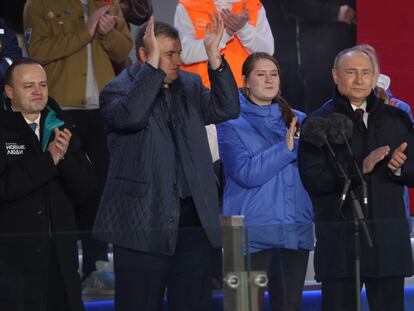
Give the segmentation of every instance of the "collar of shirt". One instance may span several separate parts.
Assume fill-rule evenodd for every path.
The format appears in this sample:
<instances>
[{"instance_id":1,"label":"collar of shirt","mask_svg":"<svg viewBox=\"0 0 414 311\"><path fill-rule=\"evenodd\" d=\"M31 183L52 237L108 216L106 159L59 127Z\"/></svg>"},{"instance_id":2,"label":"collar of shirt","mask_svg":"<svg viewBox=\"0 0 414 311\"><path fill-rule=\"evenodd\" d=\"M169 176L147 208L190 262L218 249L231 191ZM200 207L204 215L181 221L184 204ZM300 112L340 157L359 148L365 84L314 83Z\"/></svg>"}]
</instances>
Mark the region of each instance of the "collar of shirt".
<instances>
[{"instance_id":1,"label":"collar of shirt","mask_svg":"<svg viewBox=\"0 0 414 311\"><path fill-rule=\"evenodd\" d=\"M352 109L355 111L357 109L362 109L364 111L363 118L364 123L367 128L368 126L368 112L366 110L367 105L367 101L366 100L358 107L359 106L355 106L351 104Z\"/></svg>"},{"instance_id":2,"label":"collar of shirt","mask_svg":"<svg viewBox=\"0 0 414 311\"><path fill-rule=\"evenodd\" d=\"M27 124L34 123L36 123L37 124L35 132L34 132L39 140L40 140L40 118L41 116L40 113L36 119L32 121L27 119L28 118L24 118Z\"/></svg>"}]
</instances>

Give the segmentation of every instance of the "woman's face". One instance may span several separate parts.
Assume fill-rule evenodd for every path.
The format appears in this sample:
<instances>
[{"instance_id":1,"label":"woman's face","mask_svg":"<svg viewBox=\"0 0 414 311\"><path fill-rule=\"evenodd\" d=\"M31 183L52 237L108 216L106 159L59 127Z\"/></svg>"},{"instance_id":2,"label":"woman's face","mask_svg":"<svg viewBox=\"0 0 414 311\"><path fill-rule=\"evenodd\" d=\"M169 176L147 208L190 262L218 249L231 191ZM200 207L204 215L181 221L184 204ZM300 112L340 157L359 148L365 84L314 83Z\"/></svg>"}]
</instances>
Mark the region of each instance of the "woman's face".
<instances>
[{"instance_id":1,"label":"woman's face","mask_svg":"<svg viewBox=\"0 0 414 311\"><path fill-rule=\"evenodd\" d=\"M266 59L259 59L254 65L253 69L245 79L245 85L248 89L248 95L251 100L258 105L262 106L271 104L273 99L278 95L280 86L280 81L279 72L277 67L275 63L270 60Z\"/></svg>"}]
</instances>

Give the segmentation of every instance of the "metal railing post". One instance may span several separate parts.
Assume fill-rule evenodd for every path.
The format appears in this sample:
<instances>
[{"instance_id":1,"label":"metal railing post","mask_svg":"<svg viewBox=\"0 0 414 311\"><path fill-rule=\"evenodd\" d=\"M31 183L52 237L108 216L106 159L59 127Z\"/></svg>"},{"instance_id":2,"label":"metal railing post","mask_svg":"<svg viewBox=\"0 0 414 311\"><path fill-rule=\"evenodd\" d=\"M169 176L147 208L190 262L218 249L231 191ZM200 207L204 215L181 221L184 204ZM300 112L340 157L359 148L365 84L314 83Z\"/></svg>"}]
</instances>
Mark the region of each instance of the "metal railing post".
<instances>
[{"instance_id":1,"label":"metal railing post","mask_svg":"<svg viewBox=\"0 0 414 311\"><path fill-rule=\"evenodd\" d=\"M243 216L236 215L234 216L222 216L221 220L223 248L223 274L224 278L223 287L223 293L224 311L259 311L262 306L261 301L263 301L263 290L259 290L267 285L267 277L265 272L261 271L246 271L244 251L244 242Z\"/></svg>"}]
</instances>

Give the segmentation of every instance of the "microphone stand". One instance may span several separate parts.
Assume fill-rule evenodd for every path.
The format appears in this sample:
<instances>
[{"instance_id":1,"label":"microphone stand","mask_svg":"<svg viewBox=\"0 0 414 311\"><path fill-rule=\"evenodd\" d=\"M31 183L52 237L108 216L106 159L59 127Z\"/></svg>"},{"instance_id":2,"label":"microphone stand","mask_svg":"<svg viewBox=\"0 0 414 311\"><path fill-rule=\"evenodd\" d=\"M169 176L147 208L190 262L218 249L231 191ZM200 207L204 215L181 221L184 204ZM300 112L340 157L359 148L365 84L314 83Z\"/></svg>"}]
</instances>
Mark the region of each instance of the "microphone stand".
<instances>
[{"instance_id":1,"label":"microphone stand","mask_svg":"<svg viewBox=\"0 0 414 311\"><path fill-rule=\"evenodd\" d=\"M366 210L368 209L368 200L367 185L360 168L359 167L355 159L355 157L351 147L347 138L343 131L341 131L341 134L345 142L349 153L352 159L354 166L361 181L363 194L363 203Z\"/></svg>"},{"instance_id":2,"label":"microphone stand","mask_svg":"<svg viewBox=\"0 0 414 311\"><path fill-rule=\"evenodd\" d=\"M352 189L350 192L353 209L354 235L354 247L355 255L354 253L355 262L354 260L355 278L355 288L356 306L356 310L359 311L361 310L361 283L360 260L360 254L361 246L360 248L361 240L359 230L361 224L368 244L371 249L373 246L372 240L366 224L363 212L359 201L355 195L354 191Z\"/></svg>"},{"instance_id":3,"label":"microphone stand","mask_svg":"<svg viewBox=\"0 0 414 311\"><path fill-rule=\"evenodd\" d=\"M342 130L341 132L347 147L349 153L352 159L354 166L361 181L363 194L363 202L366 212L368 209L368 201L367 184L364 178L361 170L356 161L350 145L348 140L346 136ZM364 214L361 207L360 203L353 192L351 192L351 197L353 202L354 208L354 216L362 225L369 247L372 248L373 246L372 240L366 224Z\"/></svg>"},{"instance_id":4,"label":"microphone stand","mask_svg":"<svg viewBox=\"0 0 414 311\"><path fill-rule=\"evenodd\" d=\"M344 179L344 184L342 192L340 196L340 200L338 208L340 209L341 214L342 214L341 210L343 205L346 200L347 193L348 193L352 182L351 180L346 173L340 161L337 157L336 154L330 144L326 137L324 137L325 143L327 145L331 155L334 159Z\"/></svg>"},{"instance_id":5,"label":"microphone stand","mask_svg":"<svg viewBox=\"0 0 414 311\"><path fill-rule=\"evenodd\" d=\"M360 236L359 232L360 224L362 227L369 246L371 249L373 246L372 240L366 224L364 214L360 203L353 190L350 190L351 201L353 209L354 237L354 249L355 253L354 257L355 285L356 311L361 311L361 282L360 259ZM340 207L341 207L345 200L346 193L348 190L351 183L351 180L346 173L330 144L326 139L325 141L331 154L335 160L343 177L345 178L344 190L341 196ZM342 131L342 134L347 145L348 150L351 154L354 165L357 171L362 183L364 199L364 206L368 206L367 193L367 186L361 171L358 166L353 155L353 153L348 141Z\"/></svg>"}]
</instances>

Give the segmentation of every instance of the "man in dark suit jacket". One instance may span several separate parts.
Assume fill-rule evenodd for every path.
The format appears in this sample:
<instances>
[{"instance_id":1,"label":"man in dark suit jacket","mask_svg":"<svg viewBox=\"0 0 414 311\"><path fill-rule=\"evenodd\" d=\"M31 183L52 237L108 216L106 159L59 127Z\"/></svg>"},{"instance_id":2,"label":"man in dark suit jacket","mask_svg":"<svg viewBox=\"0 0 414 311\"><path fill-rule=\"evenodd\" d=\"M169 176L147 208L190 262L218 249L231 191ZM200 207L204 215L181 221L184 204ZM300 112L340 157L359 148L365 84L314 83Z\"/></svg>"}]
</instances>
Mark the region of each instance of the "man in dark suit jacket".
<instances>
[{"instance_id":1,"label":"man in dark suit jacket","mask_svg":"<svg viewBox=\"0 0 414 311\"><path fill-rule=\"evenodd\" d=\"M367 185L368 205L362 204L369 231L372 237L373 247L369 247L363 231L360 232L361 240L360 254L361 280L365 285L371 310L404 311L404 277L412 275L414 271L409 231L403 198L404 185L414 186L414 136L412 122L405 112L389 105L378 99L373 91L375 72L373 58L359 47L355 47L340 52L336 58L332 74L336 86L335 97L313 113L309 118L316 116L327 118L335 111L351 118L353 132L349 142ZM338 166L326 146L320 147L312 145L304 140L300 140L298 160L302 180L314 203L317 241L315 251L315 278L322 283L322 311L355 310L354 267L355 254L354 241L353 206L350 195L340 210L337 205L343 186L343 180L338 173ZM352 183L351 188L359 199L363 199L363 190L354 165L345 144L334 144L334 150L347 175L351 177Z\"/></svg>"},{"instance_id":2,"label":"man in dark suit jacket","mask_svg":"<svg viewBox=\"0 0 414 311\"><path fill-rule=\"evenodd\" d=\"M28 59L22 59L13 63L8 69L2 102L0 106L0 309L14 311L80 311L84 309L81 299L80 277L78 273L78 257L75 231L76 231L74 212L72 203L85 201L95 189L96 181L91 165L81 147L79 139L72 135L72 123L65 118L56 102L48 98L48 91L46 73L38 62Z\"/></svg>"},{"instance_id":3,"label":"man in dark suit jacket","mask_svg":"<svg viewBox=\"0 0 414 311\"><path fill-rule=\"evenodd\" d=\"M204 40L210 64L211 92L203 87L200 78L195 74L179 71L181 46L177 30L168 24L151 20L142 28L137 37L136 44L140 63L128 68L106 86L101 95L101 105L107 131L111 161L107 181L95 224L96 235L114 243L115 297L116 310L161 310L165 288L168 287L169 310L210 310L211 290L209 266L212 246L218 247L220 242L218 198L211 157L204 125L237 117L239 113L238 91L232 74L226 62L220 55L218 46L224 29L223 22L216 19L213 32L209 32Z\"/></svg>"}]
</instances>

